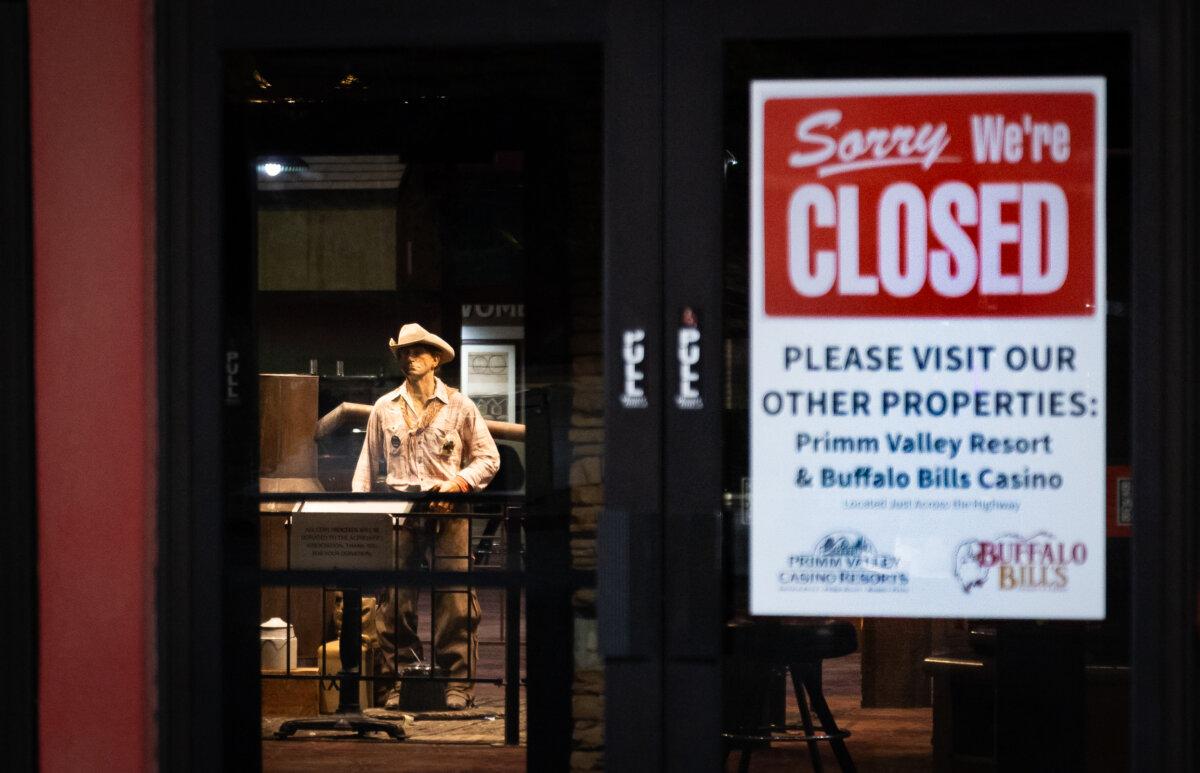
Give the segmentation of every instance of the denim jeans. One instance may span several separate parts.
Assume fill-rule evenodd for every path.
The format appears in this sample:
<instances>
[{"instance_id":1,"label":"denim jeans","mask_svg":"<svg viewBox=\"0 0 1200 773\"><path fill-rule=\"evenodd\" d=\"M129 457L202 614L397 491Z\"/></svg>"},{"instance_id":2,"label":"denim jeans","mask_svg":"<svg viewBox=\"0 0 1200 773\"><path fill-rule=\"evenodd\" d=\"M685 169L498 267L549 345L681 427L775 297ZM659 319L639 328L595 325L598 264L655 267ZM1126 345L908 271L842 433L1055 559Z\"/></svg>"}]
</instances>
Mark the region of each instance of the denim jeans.
<instances>
[{"instance_id":1,"label":"denim jeans","mask_svg":"<svg viewBox=\"0 0 1200 773\"><path fill-rule=\"evenodd\" d=\"M477 657L477 629L480 618L480 609L475 590L464 585L433 588L433 643L432 664L441 668L448 677L474 677ZM417 631L417 595L422 586L387 586L380 595L373 617L374 633L378 648L377 675L395 675L424 657L422 644ZM398 550L401 569L418 569L423 557L433 571L467 571L470 561L470 521L466 518L428 518L415 517L407 520L398 533ZM446 683L446 693L456 692L468 697L473 694L473 683L451 681Z\"/></svg>"}]
</instances>

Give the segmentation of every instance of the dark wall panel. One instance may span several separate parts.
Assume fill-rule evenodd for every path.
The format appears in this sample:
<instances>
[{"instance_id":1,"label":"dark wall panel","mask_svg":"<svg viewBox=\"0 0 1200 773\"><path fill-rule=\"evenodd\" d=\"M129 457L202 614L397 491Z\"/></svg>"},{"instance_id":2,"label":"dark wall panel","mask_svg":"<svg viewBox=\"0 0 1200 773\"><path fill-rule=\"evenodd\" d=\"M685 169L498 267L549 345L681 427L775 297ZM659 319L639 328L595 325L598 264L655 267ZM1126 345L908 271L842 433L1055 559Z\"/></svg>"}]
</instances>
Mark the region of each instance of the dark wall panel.
<instances>
[{"instance_id":1,"label":"dark wall panel","mask_svg":"<svg viewBox=\"0 0 1200 773\"><path fill-rule=\"evenodd\" d=\"M0 748L5 750L5 763L15 769L33 769L37 760L36 691L37 680L36 519L34 472L32 293L32 267L30 205L27 20L25 2L0 2L0 141L0 272L4 273L0 291L0 392L0 424L6 428L0 450L0 466L7 482L3 537L0 541L0 617L7 632L0 640L0 662L16 664L6 681L8 696L0 705Z\"/></svg>"}]
</instances>

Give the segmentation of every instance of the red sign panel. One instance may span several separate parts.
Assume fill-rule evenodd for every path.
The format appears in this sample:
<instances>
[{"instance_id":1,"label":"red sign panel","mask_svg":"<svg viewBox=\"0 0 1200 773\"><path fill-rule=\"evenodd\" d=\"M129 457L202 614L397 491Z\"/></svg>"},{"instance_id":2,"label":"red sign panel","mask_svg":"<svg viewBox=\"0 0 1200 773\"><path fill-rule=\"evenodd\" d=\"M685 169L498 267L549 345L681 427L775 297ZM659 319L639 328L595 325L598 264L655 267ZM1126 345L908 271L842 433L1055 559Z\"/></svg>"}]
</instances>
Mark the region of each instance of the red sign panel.
<instances>
[{"instance_id":1,"label":"red sign panel","mask_svg":"<svg viewBox=\"0 0 1200 773\"><path fill-rule=\"evenodd\" d=\"M766 99L763 115L763 187L764 306L767 316L1091 316L1095 314L1096 182L1096 97L1088 93L959 93Z\"/></svg>"}]
</instances>

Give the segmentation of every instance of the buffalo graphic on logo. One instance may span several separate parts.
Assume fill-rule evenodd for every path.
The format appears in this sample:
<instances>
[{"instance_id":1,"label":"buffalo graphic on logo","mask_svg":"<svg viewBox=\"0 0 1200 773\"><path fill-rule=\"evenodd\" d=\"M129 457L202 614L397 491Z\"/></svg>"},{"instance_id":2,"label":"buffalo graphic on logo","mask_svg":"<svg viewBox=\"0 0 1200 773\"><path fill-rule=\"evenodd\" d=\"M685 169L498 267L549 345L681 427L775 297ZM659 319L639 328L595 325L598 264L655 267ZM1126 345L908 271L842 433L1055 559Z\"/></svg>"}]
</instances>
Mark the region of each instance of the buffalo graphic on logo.
<instances>
[{"instance_id":1,"label":"buffalo graphic on logo","mask_svg":"<svg viewBox=\"0 0 1200 773\"><path fill-rule=\"evenodd\" d=\"M955 552L953 573L962 586L964 593L969 593L972 588L984 586L989 574L989 567L983 565L981 559L982 545L978 539L961 542Z\"/></svg>"}]
</instances>

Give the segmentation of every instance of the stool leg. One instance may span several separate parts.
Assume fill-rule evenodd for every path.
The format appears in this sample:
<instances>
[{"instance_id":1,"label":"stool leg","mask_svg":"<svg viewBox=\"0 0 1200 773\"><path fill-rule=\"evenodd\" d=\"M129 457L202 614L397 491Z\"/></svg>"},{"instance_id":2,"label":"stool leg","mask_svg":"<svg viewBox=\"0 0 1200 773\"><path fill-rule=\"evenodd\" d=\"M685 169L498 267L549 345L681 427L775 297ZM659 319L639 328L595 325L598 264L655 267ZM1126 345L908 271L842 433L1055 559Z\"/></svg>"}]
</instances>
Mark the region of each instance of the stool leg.
<instances>
[{"instance_id":1,"label":"stool leg","mask_svg":"<svg viewBox=\"0 0 1200 773\"><path fill-rule=\"evenodd\" d=\"M821 661L802 665L804 675L803 680L811 701L813 709L819 718L826 733L835 733L839 730L823 694ZM839 737L830 741L833 750L843 773L856 773L856 768L845 745L844 740Z\"/></svg>"},{"instance_id":2,"label":"stool leg","mask_svg":"<svg viewBox=\"0 0 1200 773\"><path fill-rule=\"evenodd\" d=\"M761 732L760 724L767 702L769 678L764 679L758 669L751 669L743 682L739 682L740 689L737 693L738 700L735 705L733 726L729 729L737 735L755 735ZM748 773L753 749L755 741L746 740L728 741L727 754L735 748L739 750L739 764L738 769L740 773Z\"/></svg>"},{"instance_id":3,"label":"stool leg","mask_svg":"<svg viewBox=\"0 0 1200 773\"><path fill-rule=\"evenodd\" d=\"M749 773L750 767L751 746L744 746L741 751L739 762L739 773Z\"/></svg>"},{"instance_id":4,"label":"stool leg","mask_svg":"<svg viewBox=\"0 0 1200 773\"><path fill-rule=\"evenodd\" d=\"M751 734L763 733L763 724L766 716L769 712L771 673L769 669L756 670L752 683L750 702L750 711L746 716L752 717L752 724L744 732ZM739 764L739 773L748 773L751 757L755 742L749 741L743 746ZM766 732L769 734L769 726Z\"/></svg>"},{"instance_id":5,"label":"stool leg","mask_svg":"<svg viewBox=\"0 0 1200 773\"><path fill-rule=\"evenodd\" d=\"M789 669L796 699L800 712L805 734L810 737L814 735L815 731L804 689L803 681L800 675L804 665L798 664L789 664ZM820 773L823 769L818 740L812 739L807 742L813 769L816 773Z\"/></svg>"}]
</instances>

